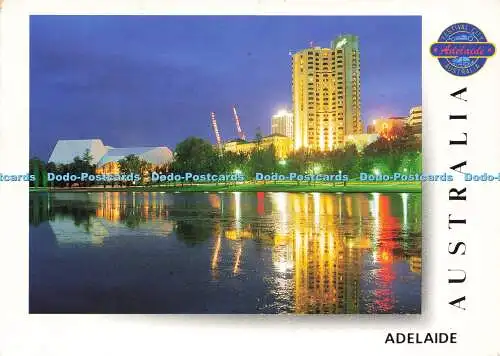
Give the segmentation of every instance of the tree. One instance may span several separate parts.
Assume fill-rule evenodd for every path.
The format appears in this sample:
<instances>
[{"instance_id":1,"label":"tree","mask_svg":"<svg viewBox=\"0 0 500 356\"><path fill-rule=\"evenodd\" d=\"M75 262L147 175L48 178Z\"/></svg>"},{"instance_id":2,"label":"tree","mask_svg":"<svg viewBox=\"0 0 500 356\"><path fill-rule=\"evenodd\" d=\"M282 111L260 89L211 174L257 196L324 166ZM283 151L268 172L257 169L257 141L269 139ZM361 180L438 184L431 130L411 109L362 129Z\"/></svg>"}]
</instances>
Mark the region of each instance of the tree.
<instances>
[{"instance_id":1,"label":"tree","mask_svg":"<svg viewBox=\"0 0 500 356\"><path fill-rule=\"evenodd\" d=\"M89 167L93 166L92 165L93 156L91 154L89 149L86 149L82 157L82 161L85 162L83 163Z\"/></svg>"},{"instance_id":2,"label":"tree","mask_svg":"<svg viewBox=\"0 0 500 356\"><path fill-rule=\"evenodd\" d=\"M255 137L258 145L260 145L260 144L262 141L263 136L262 133L260 126L258 128L257 126L256 133Z\"/></svg>"},{"instance_id":3,"label":"tree","mask_svg":"<svg viewBox=\"0 0 500 356\"><path fill-rule=\"evenodd\" d=\"M56 173L58 172L58 168L56 164L53 162L48 162L46 165L46 173ZM48 185L54 187L54 181L50 182L48 182ZM44 179L47 180L47 178Z\"/></svg>"},{"instance_id":4,"label":"tree","mask_svg":"<svg viewBox=\"0 0 500 356\"><path fill-rule=\"evenodd\" d=\"M141 182L143 182L146 173L152 169L152 165L146 161L141 159L137 155L131 154L120 160L118 162L120 169L120 173L127 175L131 174L136 175L134 174L139 174L141 178ZM127 182L128 186L131 182Z\"/></svg>"},{"instance_id":5,"label":"tree","mask_svg":"<svg viewBox=\"0 0 500 356\"><path fill-rule=\"evenodd\" d=\"M249 158L247 171L250 177L255 177L256 173L260 173L267 174L272 173L277 171L277 162L275 153L275 149L273 144L266 149L257 149L252 152Z\"/></svg>"},{"instance_id":6,"label":"tree","mask_svg":"<svg viewBox=\"0 0 500 356\"><path fill-rule=\"evenodd\" d=\"M350 144L345 147L342 153L342 163L343 164L339 165L341 171L352 176L359 175L361 168L360 157L357 148L354 144Z\"/></svg>"},{"instance_id":7,"label":"tree","mask_svg":"<svg viewBox=\"0 0 500 356\"><path fill-rule=\"evenodd\" d=\"M228 151L222 155L218 156L218 161L216 165L217 171L216 173L220 173L224 174L229 173L233 173L236 171L240 171L243 173L248 174L247 168L248 166L248 157L246 154Z\"/></svg>"},{"instance_id":8,"label":"tree","mask_svg":"<svg viewBox=\"0 0 500 356\"><path fill-rule=\"evenodd\" d=\"M41 186L45 186L46 176L46 164L37 157L35 157L29 160L29 174L35 176L35 181L30 181L29 184L31 186L37 187Z\"/></svg>"},{"instance_id":9,"label":"tree","mask_svg":"<svg viewBox=\"0 0 500 356\"><path fill-rule=\"evenodd\" d=\"M207 141L196 137L190 137L177 144L174 153L175 160L172 165L172 171L181 173L189 172L195 174L200 174L213 173L218 171L218 165L220 162L218 151Z\"/></svg>"}]
</instances>

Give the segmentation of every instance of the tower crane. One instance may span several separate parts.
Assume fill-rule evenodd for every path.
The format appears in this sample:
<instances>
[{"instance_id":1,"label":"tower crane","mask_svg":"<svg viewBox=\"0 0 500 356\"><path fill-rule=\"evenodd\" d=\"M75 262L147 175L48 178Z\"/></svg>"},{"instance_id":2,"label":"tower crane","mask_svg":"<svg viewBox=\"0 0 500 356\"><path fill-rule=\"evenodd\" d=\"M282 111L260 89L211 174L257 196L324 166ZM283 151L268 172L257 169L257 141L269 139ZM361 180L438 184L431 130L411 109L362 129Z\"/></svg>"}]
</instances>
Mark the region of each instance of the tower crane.
<instances>
[{"instance_id":1,"label":"tower crane","mask_svg":"<svg viewBox=\"0 0 500 356\"><path fill-rule=\"evenodd\" d=\"M216 138L216 142L219 149L222 150L222 142L217 123L215 116L215 112L211 112L211 117L212 127Z\"/></svg>"},{"instance_id":2,"label":"tower crane","mask_svg":"<svg viewBox=\"0 0 500 356\"><path fill-rule=\"evenodd\" d=\"M233 110L234 118L236 125L237 130L239 138L243 140L246 140L246 137L242 129L241 130L239 115L238 117L237 111L235 106L233 106Z\"/></svg>"}]
</instances>

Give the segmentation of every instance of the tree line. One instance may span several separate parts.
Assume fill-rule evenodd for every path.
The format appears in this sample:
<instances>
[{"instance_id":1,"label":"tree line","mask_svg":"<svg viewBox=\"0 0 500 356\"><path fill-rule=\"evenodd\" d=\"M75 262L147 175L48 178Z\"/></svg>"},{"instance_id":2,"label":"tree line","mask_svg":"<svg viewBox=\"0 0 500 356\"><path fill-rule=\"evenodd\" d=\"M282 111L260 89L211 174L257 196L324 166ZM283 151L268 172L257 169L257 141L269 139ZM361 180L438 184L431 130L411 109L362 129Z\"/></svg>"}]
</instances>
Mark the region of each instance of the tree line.
<instances>
[{"instance_id":1,"label":"tree line","mask_svg":"<svg viewBox=\"0 0 500 356\"><path fill-rule=\"evenodd\" d=\"M389 174L393 172L405 172L409 174L421 173L422 167L421 142L419 137L405 130L399 136L381 137L360 151L353 145L347 145L341 149L325 152L310 151L302 149L293 152L285 159L277 159L274 146L262 147L258 139L256 147L251 153L222 152L208 141L197 137L189 137L177 144L174 151L174 161L168 166L154 167L148 162L135 155L129 155L118 161L118 170L120 174L138 174L142 177L146 177L151 170L163 173L170 172L177 173L208 174L226 174L239 173L244 175L248 180L252 180L256 173L270 174L274 173L285 174L293 172L300 174L337 174L339 171L352 177L358 176L362 172L381 174ZM51 172L57 174L79 174L84 173L95 174L97 167L92 163L93 157L88 150L80 157L75 157L70 164L56 164L52 162L45 163L36 157L30 160L30 173L43 177L42 172ZM66 186L67 182L52 182L48 186ZM41 178L31 185L40 186ZM149 184L146 178L138 184ZM132 184L128 183L108 183L108 185L125 184ZM86 187L95 183L85 182Z\"/></svg>"}]
</instances>

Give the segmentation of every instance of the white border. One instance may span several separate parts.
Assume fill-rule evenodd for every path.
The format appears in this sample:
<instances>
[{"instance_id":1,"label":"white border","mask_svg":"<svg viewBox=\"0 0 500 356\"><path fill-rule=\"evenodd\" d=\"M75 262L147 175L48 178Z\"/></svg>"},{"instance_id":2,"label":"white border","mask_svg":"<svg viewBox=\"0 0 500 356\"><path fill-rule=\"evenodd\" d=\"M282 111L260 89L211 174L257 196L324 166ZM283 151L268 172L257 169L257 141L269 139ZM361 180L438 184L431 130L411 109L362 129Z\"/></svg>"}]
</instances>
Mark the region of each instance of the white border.
<instances>
[{"instance_id":1,"label":"white border","mask_svg":"<svg viewBox=\"0 0 500 356\"><path fill-rule=\"evenodd\" d=\"M468 184L468 202L462 206L446 201L448 187L444 185L424 185L424 295L422 316L336 316L295 317L189 316L58 316L28 315L28 194L26 185L0 185L0 274L2 298L0 313L0 355L33 355L144 354L197 353L280 354L299 353L306 354L344 352L351 354L396 355L462 355L493 356L500 352L497 323L500 316L500 292L495 271L500 271L500 260L496 255L500 248L500 220L496 211L500 188L493 184ZM478 74L468 78L457 78L446 73L428 53L428 49L445 27L457 22L469 22L479 27L492 42L500 43L500 28L497 24L500 5L499 1L408 1L143 1L41 1L5 0L0 17L1 72L0 119L0 172L24 172L28 164L29 125L28 90L28 14L37 14L216 14L388 15L423 15L423 90L425 171L440 172L465 157L472 171L499 171L500 156L497 82L500 77L500 58L492 58ZM387 331L398 332L459 332L459 345L383 345ZM467 82L469 101L464 108L469 118L463 129L468 130L470 146L463 149L450 150L447 141L452 133L460 129L446 120L451 110L461 110L459 103L446 95L459 89ZM468 270L466 285L450 288L447 283L447 269L456 267ZM446 223L448 212L467 215L468 225L451 235ZM462 239L467 242L467 256L448 256L447 249L450 239ZM458 297L462 293L467 294L467 309L464 313L446 304L453 296Z\"/></svg>"}]
</instances>

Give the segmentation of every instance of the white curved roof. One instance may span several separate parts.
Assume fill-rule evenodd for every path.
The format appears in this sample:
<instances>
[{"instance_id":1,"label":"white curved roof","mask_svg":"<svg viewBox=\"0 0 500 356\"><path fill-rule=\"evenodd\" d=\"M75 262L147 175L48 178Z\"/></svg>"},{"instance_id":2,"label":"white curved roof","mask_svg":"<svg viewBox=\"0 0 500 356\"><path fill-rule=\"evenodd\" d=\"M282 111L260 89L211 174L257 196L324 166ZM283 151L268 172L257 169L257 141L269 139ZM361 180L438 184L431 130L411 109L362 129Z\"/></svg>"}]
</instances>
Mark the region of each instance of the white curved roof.
<instances>
[{"instance_id":1,"label":"white curved roof","mask_svg":"<svg viewBox=\"0 0 500 356\"><path fill-rule=\"evenodd\" d=\"M90 139L88 140L59 140L50 156L49 161L58 164L68 164L73 162L75 157L82 157L88 149L93 158L91 163L100 167L109 162L117 162L129 155L135 155L144 160L154 165L170 164L173 160L173 153L168 147L142 147L114 148L110 146L105 146L100 139Z\"/></svg>"},{"instance_id":2,"label":"white curved roof","mask_svg":"<svg viewBox=\"0 0 500 356\"><path fill-rule=\"evenodd\" d=\"M97 164L99 161L108 150L103 144L100 139L90 139L88 140L59 140L56 144L49 159L49 162L53 162L57 164L68 164L74 161L74 158L78 156L82 158L88 148L92 157L92 164Z\"/></svg>"},{"instance_id":3,"label":"white curved roof","mask_svg":"<svg viewBox=\"0 0 500 356\"><path fill-rule=\"evenodd\" d=\"M166 147L135 147L131 148L117 148L109 149L108 151L101 159L97 164L98 168L108 163L113 162L117 162L122 159L130 155L135 155L144 160L154 165L159 165L168 164L173 161L173 155L170 149Z\"/></svg>"}]
</instances>

